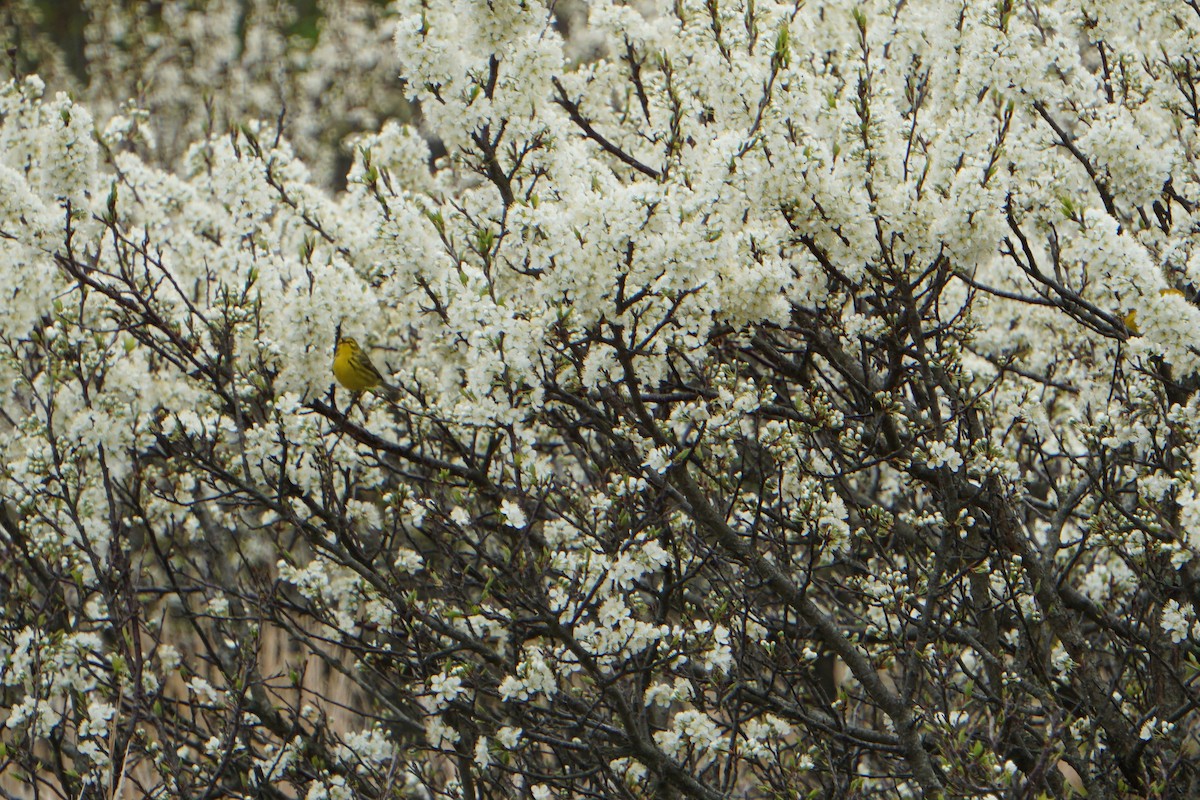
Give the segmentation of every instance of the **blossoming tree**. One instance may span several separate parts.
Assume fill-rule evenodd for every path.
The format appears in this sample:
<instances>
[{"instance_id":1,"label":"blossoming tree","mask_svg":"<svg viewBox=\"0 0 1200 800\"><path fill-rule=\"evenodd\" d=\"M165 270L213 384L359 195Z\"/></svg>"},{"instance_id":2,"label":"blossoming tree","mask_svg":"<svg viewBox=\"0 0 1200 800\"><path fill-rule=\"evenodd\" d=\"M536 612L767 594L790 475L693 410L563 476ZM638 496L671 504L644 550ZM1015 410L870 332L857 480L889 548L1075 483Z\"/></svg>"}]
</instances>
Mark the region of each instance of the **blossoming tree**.
<instances>
[{"instance_id":1,"label":"blossoming tree","mask_svg":"<svg viewBox=\"0 0 1200 800\"><path fill-rule=\"evenodd\" d=\"M1200 560L1197 385L1200 5L1076 0L989 3L687 0L654 4L402 0L389 9L394 63L419 114L420 130L391 121L355 139L344 192L316 179L297 151L333 163L321 126L282 115L203 134L178 158L155 157L155 116L95 95L105 119L34 77L15 77L0 94L0 448L0 712L4 787L66 797L939 797L1191 797L1197 792ZM338 331L365 343L399 397L347 396L328 369ZM311 88L344 62L296 59L289 77ZM190 131L200 96L174 105L171 132Z\"/></svg>"}]
</instances>

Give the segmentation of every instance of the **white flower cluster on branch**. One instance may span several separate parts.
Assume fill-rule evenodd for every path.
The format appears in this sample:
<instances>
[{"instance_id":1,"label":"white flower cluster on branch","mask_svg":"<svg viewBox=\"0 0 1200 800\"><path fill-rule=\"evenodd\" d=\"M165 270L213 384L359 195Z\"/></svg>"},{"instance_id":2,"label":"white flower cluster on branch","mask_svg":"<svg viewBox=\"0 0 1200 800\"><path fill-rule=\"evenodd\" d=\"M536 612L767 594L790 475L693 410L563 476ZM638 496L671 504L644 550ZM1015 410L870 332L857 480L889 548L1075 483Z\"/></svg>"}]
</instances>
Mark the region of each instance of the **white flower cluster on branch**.
<instances>
[{"instance_id":1,"label":"white flower cluster on branch","mask_svg":"<svg viewBox=\"0 0 1200 800\"><path fill-rule=\"evenodd\" d=\"M141 17L120 4L87 2L86 77L43 34L33 0L6 11L24 35L16 51L74 94L18 73L0 91L0 792L25 782L55 796L277 796L317 798L832 797L1188 797L1200 792L1200 558L1200 170L1200 6L1147 0L1014 2L695 0L672 2L329 2L163 3ZM355 337L387 383L359 395L334 384L331 366L338 336Z\"/></svg>"}]
</instances>

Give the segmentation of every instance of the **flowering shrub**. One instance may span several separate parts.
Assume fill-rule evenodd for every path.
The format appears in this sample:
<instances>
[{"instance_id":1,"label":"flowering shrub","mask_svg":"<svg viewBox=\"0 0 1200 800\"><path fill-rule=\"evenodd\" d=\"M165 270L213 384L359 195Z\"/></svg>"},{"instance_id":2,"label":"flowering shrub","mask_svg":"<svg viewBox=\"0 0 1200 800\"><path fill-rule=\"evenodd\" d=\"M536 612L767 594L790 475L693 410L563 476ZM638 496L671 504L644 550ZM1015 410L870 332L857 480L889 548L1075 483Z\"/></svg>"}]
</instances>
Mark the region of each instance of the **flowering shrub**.
<instances>
[{"instance_id":1,"label":"flowering shrub","mask_svg":"<svg viewBox=\"0 0 1200 800\"><path fill-rule=\"evenodd\" d=\"M880 797L1193 796L1197 790L1200 561L1197 251L1200 11L1149 2L868 3L682 2L561 9L545 3L400 1L376 18L394 20L394 59L423 128L387 121L355 140L345 191L333 192L297 152L321 153L322 116L302 117L293 143L278 116L206 133L168 113L164 130L199 134L175 161L145 150L158 113L93 111L29 76L0 91L0 389L5 397L0 439L0 674L4 780L67 796L227 794L321 797ZM350 396L332 386L330 359L339 331L363 341L399 397ZM351 63L329 55L270 75L317 87ZM256 92L274 78L248 72Z\"/></svg>"}]
</instances>

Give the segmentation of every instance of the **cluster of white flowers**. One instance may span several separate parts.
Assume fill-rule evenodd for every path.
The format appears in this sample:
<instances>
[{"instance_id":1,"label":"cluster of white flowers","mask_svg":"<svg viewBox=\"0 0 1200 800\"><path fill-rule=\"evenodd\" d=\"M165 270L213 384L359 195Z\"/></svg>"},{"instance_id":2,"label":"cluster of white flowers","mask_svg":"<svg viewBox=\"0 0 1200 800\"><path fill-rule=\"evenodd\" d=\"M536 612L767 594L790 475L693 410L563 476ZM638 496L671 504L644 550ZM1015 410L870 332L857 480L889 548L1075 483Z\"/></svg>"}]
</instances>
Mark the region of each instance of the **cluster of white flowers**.
<instances>
[{"instance_id":1,"label":"cluster of white flowers","mask_svg":"<svg viewBox=\"0 0 1200 800\"><path fill-rule=\"evenodd\" d=\"M518 666L516 674L507 676L499 683L498 690L501 697L506 700L524 701L540 695L552 700L558 691L558 674L555 668L563 670L563 664L553 665L547 661L546 654L537 646L524 648L522 659Z\"/></svg>"},{"instance_id":2,"label":"cluster of white flowers","mask_svg":"<svg viewBox=\"0 0 1200 800\"><path fill-rule=\"evenodd\" d=\"M369 773L380 766L389 766L396 757L396 747L384 731L378 728L373 728L367 730L350 732L344 735L336 748L336 754L343 761L353 765L358 772Z\"/></svg>"},{"instance_id":3,"label":"cluster of white flowers","mask_svg":"<svg viewBox=\"0 0 1200 800\"><path fill-rule=\"evenodd\" d=\"M729 738L722 734L718 725L706 715L697 711L688 710L679 712L672 717L670 729L655 734L656 743L671 757L680 757L686 748L693 748L701 754L701 761L707 763L719 753L729 748Z\"/></svg>"},{"instance_id":4,"label":"cluster of white flowers","mask_svg":"<svg viewBox=\"0 0 1200 800\"><path fill-rule=\"evenodd\" d=\"M1189 638L1200 641L1200 620L1190 608L1190 603L1187 609L1175 599L1171 599L1164 605L1160 623L1162 630L1175 644L1179 644Z\"/></svg>"},{"instance_id":5,"label":"cluster of white flowers","mask_svg":"<svg viewBox=\"0 0 1200 800\"><path fill-rule=\"evenodd\" d=\"M878 794L988 793L1015 781L1009 752L1080 753L1106 797L1171 767L1196 703L1184 645L1200 640L1193 559L1200 551L1198 290L1200 286L1200 112L1191 77L1200 65L1200 18L1148 0L1095 3L780 2L320 1L313 27L285 0L161 4L150 16L88 0L87 81L56 65L0 88L0 601L0 713L25 770L50 757L59 780L94 780L127 717L156 721L121 757L179 781L268 786L311 799L368 796L396 770L432 797L489 781L477 794L605 795L616 783L698 796L754 783L819 793L871 774ZM389 385L356 395L334 385L329 367L338 335L356 337ZM1042 741L1008 741L986 769L954 755L964 737L1009 737L1045 725ZM834 730L861 745L858 763L822 746Z\"/></svg>"}]
</instances>

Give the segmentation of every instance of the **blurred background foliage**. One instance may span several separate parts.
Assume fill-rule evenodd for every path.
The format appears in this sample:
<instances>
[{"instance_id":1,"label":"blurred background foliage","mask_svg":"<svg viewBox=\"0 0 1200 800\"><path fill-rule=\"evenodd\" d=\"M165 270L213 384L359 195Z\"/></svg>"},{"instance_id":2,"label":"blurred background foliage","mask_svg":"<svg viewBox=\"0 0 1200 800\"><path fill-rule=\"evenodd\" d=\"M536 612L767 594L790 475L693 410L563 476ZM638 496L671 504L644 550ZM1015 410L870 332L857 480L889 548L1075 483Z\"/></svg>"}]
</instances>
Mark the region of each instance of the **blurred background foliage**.
<instances>
[{"instance_id":1,"label":"blurred background foliage","mask_svg":"<svg viewBox=\"0 0 1200 800\"><path fill-rule=\"evenodd\" d=\"M7 0L0 4L0 35L9 79L37 73L46 83L48 92L65 91L90 107L101 127L112 115L123 115L137 123L139 157L168 168L177 168L191 143L257 119L276 125L313 172L313 179L332 190L341 189L351 160L354 136L378 129L385 120L411 121L415 114L405 98L391 39L394 8L382 0L185 0L146 2L135 0Z\"/></svg>"}]
</instances>

